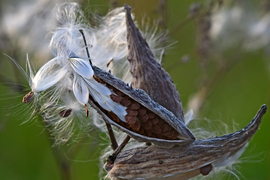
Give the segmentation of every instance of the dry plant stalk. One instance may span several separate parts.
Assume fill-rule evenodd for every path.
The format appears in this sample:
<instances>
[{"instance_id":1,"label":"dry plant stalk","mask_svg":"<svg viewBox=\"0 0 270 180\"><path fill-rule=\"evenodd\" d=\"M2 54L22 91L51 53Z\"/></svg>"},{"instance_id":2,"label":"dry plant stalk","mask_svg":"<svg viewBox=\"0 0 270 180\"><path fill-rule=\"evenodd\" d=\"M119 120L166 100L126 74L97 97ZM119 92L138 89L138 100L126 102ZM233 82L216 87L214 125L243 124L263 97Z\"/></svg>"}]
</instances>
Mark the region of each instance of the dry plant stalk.
<instances>
[{"instance_id":1,"label":"dry plant stalk","mask_svg":"<svg viewBox=\"0 0 270 180\"><path fill-rule=\"evenodd\" d=\"M105 168L110 176L113 177L127 179L134 179L139 178L154 179L167 177L169 179L180 179L182 180L191 178L200 174L207 175L212 169L211 163L223 157L229 153L233 153L242 148L252 137L258 129L261 122L262 116L266 113L267 107L263 105L254 118L246 127L241 130L224 136L201 140L196 140L191 144L184 146L176 146L172 148L166 149L155 146L145 147L141 147L124 151L118 155L113 165L109 164L105 164Z\"/></svg>"}]
</instances>

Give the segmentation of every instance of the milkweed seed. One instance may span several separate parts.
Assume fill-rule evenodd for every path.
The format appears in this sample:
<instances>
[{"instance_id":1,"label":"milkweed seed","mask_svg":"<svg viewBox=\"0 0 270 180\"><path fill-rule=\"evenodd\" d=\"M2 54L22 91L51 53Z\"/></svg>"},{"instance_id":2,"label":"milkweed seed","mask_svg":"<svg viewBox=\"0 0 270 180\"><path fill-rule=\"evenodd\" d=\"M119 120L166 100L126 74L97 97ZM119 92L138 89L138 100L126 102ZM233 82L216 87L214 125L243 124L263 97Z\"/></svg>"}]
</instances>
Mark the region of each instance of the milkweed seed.
<instances>
[{"instance_id":1,"label":"milkweed seed","mask_svg":"<svg viewBox=\"0 0 270 180\"><path fill-rule=\"evenodd\" d=\"M65 109L61 111L60 110L59 115L62 117L67 117L71 114L72 110L70 109Z\"/></svg>"},{"instance_id":2,"label":"milkweed seed","mask_svg":"<svg viewBox=\"0 0 270 180\"><path fill-rule=\"evenodd\" d=\"M205 176L206 175L207 175L212 171L213 167L211 164L209 164L205 166L200 168L200 173Z\"/></svg>"},{"instance_id":3,"label":"milkweed seed","mask_svg":"<svg viewBox=\"0 0 270 180\"><path fill-rule=\"evenodd\" d=\"M34 92L32 91L29 92L29 93L24 96L22 101L23 103L27 103L31 102L34 96Z\"/></svg>"}]
</instances>

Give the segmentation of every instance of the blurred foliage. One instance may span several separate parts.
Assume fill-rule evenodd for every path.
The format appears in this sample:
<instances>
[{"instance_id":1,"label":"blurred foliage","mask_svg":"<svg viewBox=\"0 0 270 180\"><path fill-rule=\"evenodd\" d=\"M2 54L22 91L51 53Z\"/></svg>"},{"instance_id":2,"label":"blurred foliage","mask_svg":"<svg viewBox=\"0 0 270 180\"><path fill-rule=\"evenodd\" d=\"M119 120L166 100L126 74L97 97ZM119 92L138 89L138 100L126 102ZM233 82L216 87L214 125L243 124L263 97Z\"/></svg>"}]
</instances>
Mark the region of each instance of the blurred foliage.
<instances>
[{"instance_id":1,"label":"blurred foliage","mask_svg":"<svg viewBox=\"0 0 270 180\"><path fill-rule=\"evenodd\" d=\"M150 1L140 0L93 0L82 2L84 10L96 12L102 15L106 13L109 8L120 6L126 3L131 6L139 24L144 24L140 21L144 18L157 21L161 30L168 29L171 42L178 41L168 49L163 59L163 66L170 74L179 91L183 105L186 111L192 106L191 102L194 98L202 104L196 111L196 121L206 118L211 121L211 127L202 120L199 125L206 128L210 131L216 131L217 135L221 135L241 129L250 122L262 104L269 104L270 88L269 84L270 66L269 54L263 49L252 51L244 51L234 48L225 52L217 51L216 47L207 43L207 23L209 19L209 8L217 9L218 1L213 1L216 7L211 7L211 1L206 1L202 4L192 4L196 1L178 1L154 0ZM85 139L77 145L68 145L61 147L51 148L52 144L39 116L23 124L31 112L30 108L22 104L21 100L27 87L26 81L22 78L20 73L7 57L1 55L0 66L1 70L0 77L0 169L0 179L14 180L19 179L61 179L99 179L99 157L103 150L109 143L104 140L105 134L94 129L89 138ZM258 180L265 180L270 179L270 130L269 112L263 119L260 128L251 141L247 149L240 159L242 163L238 164L236 173L241 179ZM8 36L1 32L1 54L6 53L17 60L24 65L26 51L17 44L17 37L9 41ZM5 16L3 9L8 2L1 0L1 17ZM238 179L231 175L229 175L223 179ZM201 49L202 41L206 47L202 53ZM28 52L34 60L34 53ZM228 125L227 130L221 122ZM268 1L259 1L263 4ZM20 3L14 0L13 3Z\"/></svg>"}]
</instances>

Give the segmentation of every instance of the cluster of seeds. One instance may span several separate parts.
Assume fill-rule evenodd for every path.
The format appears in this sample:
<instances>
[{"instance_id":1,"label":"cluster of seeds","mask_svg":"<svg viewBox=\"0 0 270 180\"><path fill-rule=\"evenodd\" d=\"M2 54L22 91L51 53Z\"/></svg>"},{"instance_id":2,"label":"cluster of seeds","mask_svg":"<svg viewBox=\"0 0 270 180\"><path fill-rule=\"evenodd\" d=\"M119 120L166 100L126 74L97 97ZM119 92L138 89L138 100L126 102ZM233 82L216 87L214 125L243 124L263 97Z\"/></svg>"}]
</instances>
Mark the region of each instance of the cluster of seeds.
<instances>
[{"instance_id":1,"label":"cluster of seeds","mask_svg":"<svg viewBox=\"0 0 270 180\"><path fill-rule=\"evenodd\" d=\"M118 90L112 86L104 82L95 76L94 75L94 79L101 83L106 85L110 89L115 93L110 95L110 97L113 101L120 104L126 108L126 113L125 118L126 122L120 120L113 112L109 112L105 110L100 106L96 103L103 112L114 121L127 129L137 133L145 136L150 137L169 140L174 140L178 139L179 133L171 126L164 120L154 113L148 109L141 105L133 99ZM90 99L94 99L90 97Z\"/></svg>"}]
</instances>

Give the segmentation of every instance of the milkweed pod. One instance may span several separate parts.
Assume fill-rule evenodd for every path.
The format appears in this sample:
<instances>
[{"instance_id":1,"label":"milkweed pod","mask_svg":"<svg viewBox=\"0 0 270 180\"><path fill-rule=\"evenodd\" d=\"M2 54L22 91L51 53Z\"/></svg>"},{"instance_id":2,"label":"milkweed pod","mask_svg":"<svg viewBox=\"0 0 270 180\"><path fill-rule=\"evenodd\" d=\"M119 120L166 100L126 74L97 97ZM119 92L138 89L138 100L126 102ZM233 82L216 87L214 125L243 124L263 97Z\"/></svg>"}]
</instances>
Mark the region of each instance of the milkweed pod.
<instances>
[{"instance_id":1,"label":"milkweed pod","mask_svg":"<svg viewBox=\"0 0 270 180\"><path fill-rule=\"evenodd\" d=\"M147 113L154 119L145 119L144 125L146 123L151 123L151 127L146 125L146 130L143 124L140 120L136 123L136 127L131 126L130 124L120 123L109 115L110 113L101 108L97 103L93 101L89 101L90 105L98 111L106 122L115 126L128 134L136 140L140 142L150 142L156 145L169 148L175 145L180 145L187 144L193 142L195 138L189 129L185 125L182 120L178 118L171 112L151 99L144 91L140 89L136 89L132 88L125 83L119 79L95 66L93 68L96 77L100 79L106 86L111 88L115 92L119 91L121 93L114 93L117 94L121 94L123 98L128 99L131 103L127 104L136 104L136 108L127 106L127 111L132 112L133 116L135 113L132 111L138 111L137 118L141 114ZM166 129L171 132L169 132L166 137L162 135L163 125L171 127ZM156 123L154 118L158 118L158 123ZM152 120L156 124L152 126ZM128 117L129 121L132 116L128 114L131 117ZM144 131L139 129L144 128ZM142 108L146 110L137 109ZM133 123L136 122L132 120ZM136 119L139 120L140 118Z\"/></svg>"}]
</instances>

